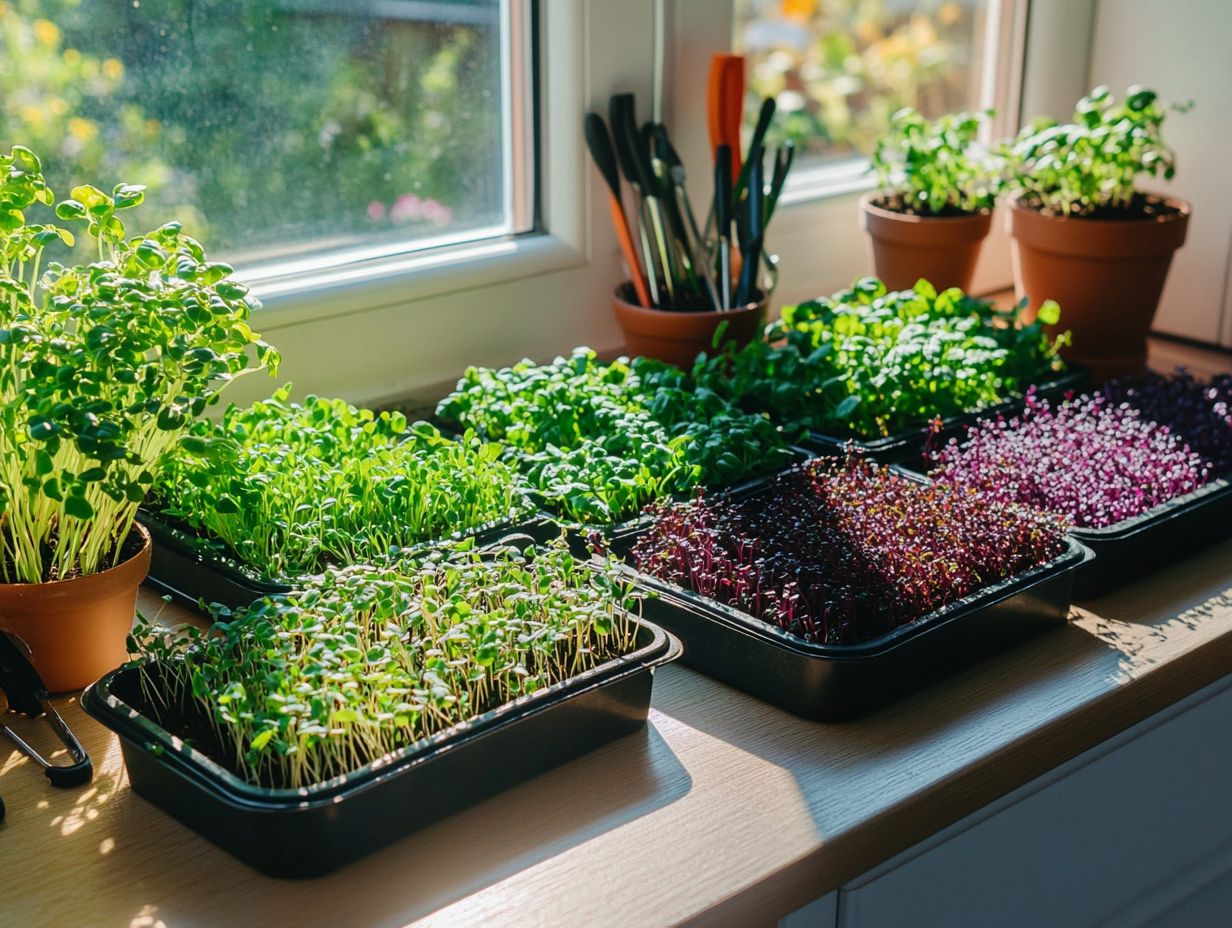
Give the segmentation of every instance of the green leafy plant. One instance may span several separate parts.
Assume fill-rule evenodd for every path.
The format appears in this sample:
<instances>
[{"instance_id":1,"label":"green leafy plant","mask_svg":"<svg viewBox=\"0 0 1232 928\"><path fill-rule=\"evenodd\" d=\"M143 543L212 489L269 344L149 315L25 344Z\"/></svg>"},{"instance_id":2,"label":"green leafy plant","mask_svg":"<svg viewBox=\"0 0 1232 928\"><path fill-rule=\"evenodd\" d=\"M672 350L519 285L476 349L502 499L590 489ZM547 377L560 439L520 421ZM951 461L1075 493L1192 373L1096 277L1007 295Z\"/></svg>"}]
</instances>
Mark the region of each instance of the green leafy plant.
<instances>
[{"instance_id":1,"label":"green leafy plant","mask_svg":"<svg viewBox=\"0 0 1232 928\"><path fill-rule=\"evenodd\" d=\"M976 150L981 118L992 117L993 111L977 114L964 112L946 115L932 122L913 109L905 108L896 112L891 119L889 131L879 139L871 158L871 166L876 175L881 199L878 205L901 212L932 216L956 215L991 210L1000 187L999 167L991 156L983 156Z\"/></svg>"},{"instance_id":2,"label":"green leafy plant","mask_svg":"<svg viewBox=\"0 0 1232 928\"><path fill-rule=\"evenodd\" d=\"M860 278L851 289L784 309L781 321L771 328L769 339L699 362L693 373L698 383L752 408L765 410L789 432L802 429L870 440L926 424L931 420L979 410L1024 394L1028 386L1064 368L1056 350L1064 337L1050 341L1043 327L1060 319L1056 303L1044 304L1033 324L1021 325L1021 307L1000 310L955 288L938 293L924 280L910 290L891 292L876 278Z\"/></svg>"},{"instance_id":3,"label":"green leafy plant","mask_svg":"<svg viewBox=\"0 0 1232 928\"><path fill-rule=\"evenodd\" d=\"M438 415L508 447L533 488L568 518L584 523L610 523L636 514L647 502L689 491L699 485L725 485L754 472L783 467L792 457L782 434L763 416L745 413L710 389L697 389L683 371L643 358L601 364L593 351L580 347L570 356L539 366L527 360L504 370L469 368L456 389L438 406Z\"/></svg>"},{"instance_id":4,"label":"green leafy plant","mask_svg":"<svg viewBox=\"0 0 1232 928\"><path fill-rule=\"evenodd\" d=\"M515 699L548 688L635 648L638 600L615 561L575 561L562 539L528 555L509 547L484 554L463 544L399 566L332 569L291 595L265 599L233 615L218 609L211 634L191 628L171 639L163 629L139 628L129 646L140 663L145 696L162 723L174 732L202 729L211 737L195 745L253 784L278 788L305 787L337 777Z\"/></svg>"},{"instance_id":5,"label":"green leafy plant","mask_svg":"<svg viewBox=\"0 0 1232 928\"><path fill-rule=\"evenodd\" d=\"M291 403L289 384L268 399L246 408L228 407L220 423L198 422L188 437L167 455L153 494L152 508L219 542L245 566L267 578L286 580L318 572L329 566L365 562L414 545L526 515L533 511L516 471L498 459L502 448L468 433L459 442L447 438L427 422L408 423L403 414L359 409L341 400L308 396L303 403Z\"/></svg>"},{"instance_id":6,"label":"green leafy plant","mask_svg":"<svg viewBox=\"0 0 1232 928\"><path fill-rule=\"evenodd\" d=\"M256 304L245 287L230 278L230 266L208 261L199 243L184 235L176 222L128 240L119 212L141 204L142 188L121 184L109 195L92 186L79 186L55 210L60 219L82 221L97 241L98 261L87 266L52 265L40 275L42 252L52 242L74 243L73 234L58 226L27 221L26 212L54 202L35 154L20 146L0 158L0 577L6 582L38 583L93 573L118 562L138 506L155 477L159 459L236 377L264 366L276 369L278 356L246 323Z\"/></svg>"},{"instance_id":7,"label":"green leafy plant","mask_svg":"<svg viewBox=\"0 0 1232 928\"><path fill-rule=\"evenodd\" d=\"M1135 86L1128 89L1125 100L1118 103L1107 87L1100 86L1079 101L1073 122L1062 124L1050 119L1038 119L1023 129L1007 151L1011 186L1019 188L1024 204L1057 215L1091 217L1151 214L1153 204L1135 188L1140 176L1171 178L1175 175L1175 155L1162 139L1162 126L1167 112L1154 91Z\"/></svg>"}]
</instances>

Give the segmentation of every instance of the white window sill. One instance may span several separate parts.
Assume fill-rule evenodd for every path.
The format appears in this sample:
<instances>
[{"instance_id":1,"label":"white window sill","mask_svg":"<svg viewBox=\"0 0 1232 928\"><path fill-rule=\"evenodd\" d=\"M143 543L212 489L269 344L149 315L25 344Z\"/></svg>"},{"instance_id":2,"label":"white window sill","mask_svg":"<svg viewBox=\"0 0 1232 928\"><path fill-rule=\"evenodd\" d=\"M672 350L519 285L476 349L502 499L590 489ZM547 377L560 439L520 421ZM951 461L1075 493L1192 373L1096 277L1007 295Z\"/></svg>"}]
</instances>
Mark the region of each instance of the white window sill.
<instances>
[{"instance_id":1,"label":"white window sill","mask_svg":"<svg viewBox=\"0 0 1232 928\"><path fill-rule=\"evenodd\" d=\"M302 261L239 275L263 304L259 317L263 330L274 330L303 322L341 317L455 292L489 286L578 267L586 262L585 254L556 236L533 233L421 250L338 266Z\"/></svg>"}]
</instances>

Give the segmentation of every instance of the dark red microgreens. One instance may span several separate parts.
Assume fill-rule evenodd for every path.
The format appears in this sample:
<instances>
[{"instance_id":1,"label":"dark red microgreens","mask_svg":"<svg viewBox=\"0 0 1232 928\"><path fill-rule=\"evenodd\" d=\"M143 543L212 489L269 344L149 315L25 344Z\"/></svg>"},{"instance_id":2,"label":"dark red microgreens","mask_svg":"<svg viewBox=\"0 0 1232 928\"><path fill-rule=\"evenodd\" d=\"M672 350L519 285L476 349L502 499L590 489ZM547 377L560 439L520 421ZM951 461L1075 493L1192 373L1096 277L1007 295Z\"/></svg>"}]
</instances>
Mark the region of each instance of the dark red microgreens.
<instances>
[{"instance_id":1,"label":"dark red microgreens","mask_svg":"<svg viewBox=\"0 0 1232 928\"><path fill-rule=\"evenodd\" d=\"M819 458L779 476L766 492L741 499L699 496L693 502L653 507L654 525L636 543L633 554L639 570L745 612L810 641L847 645L875 638L985 587L1058 557L1064 550L1063 528L1056 520L950 488L924 485L853 455L845 462Z\"/></svg>"},{"instance_id":2,"label":"dark red microgreens","mask_svg":"<svg viewBox=\"0 0 1232 928\"><path fill-rule=\"evenodd\" d=\"M1232 374L1218 374L1207 380L1201 380L1182 370L1169 377L1153 373L1142 379L1117 381L1100 389L1114 404L1127 403L1139 411L1143 417L1162 424L1188 444L1192 450L1206 460L1216 476L1232 475Z\"/></svg>"},{"instance_id":3,"label":"dark red microgreens","mask_svg":"<svg viewBox=\"0 0 1232 928\"><path fill-rule=\"evenodd\" d=\"M1119 523L1203 486L1213 477L1208 463L1166 428L1150 420L1125 403L1117 404L1098 393L1070 399L1056 407L1030 394L1023 415L1007 420L1003 417L983 420L971 427L961 445L955 438L933 455L932 477L940 483L972 489L992 500L1023 505L1057 514L1079 528L1097 528Z\"/></svg>"}]
</instances>

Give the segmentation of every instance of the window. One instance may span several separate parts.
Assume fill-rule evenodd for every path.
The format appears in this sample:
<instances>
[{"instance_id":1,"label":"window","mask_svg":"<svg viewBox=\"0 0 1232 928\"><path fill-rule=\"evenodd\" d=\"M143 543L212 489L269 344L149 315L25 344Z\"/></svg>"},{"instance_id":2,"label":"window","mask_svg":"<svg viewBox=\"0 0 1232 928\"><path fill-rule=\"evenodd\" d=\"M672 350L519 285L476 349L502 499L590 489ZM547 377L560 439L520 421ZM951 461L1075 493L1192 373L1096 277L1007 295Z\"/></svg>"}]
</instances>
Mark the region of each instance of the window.
<instances>
[{"instance_id":1,"label":"window","mask_svg":"<svg viewBox=\"0 0 1232 928\"><path fill-rule=\"evenodd\" d=\"M334 261L522 231L529 226L529 158L516 142L526 136L529 55L513 37L526 35L527 2L500 0L9 0L0 3L0 46L21 51L0 57L0 145L27 144L43 156L49 179L62 197L74 183L90 182L109 188L120 180L149 186L139 219L143 228L176 217L211 249L244 268L293 258Z\"/></svg>"},{"instance_id":2,"label":"window","mask_svg":"<svg viewBox=\"0 0 1232 928\"><path fill-rule=\"evenodd\" d=\"M868 155L896 109L910 105L931 118L951 111L984 107L983 43L989 0L736 0L734 49L748 57L747 87L754 96L776 98L780 135L792 138L813 164ZM745 108L754 118L757 110Z\"/></svg>"}]
</instances>

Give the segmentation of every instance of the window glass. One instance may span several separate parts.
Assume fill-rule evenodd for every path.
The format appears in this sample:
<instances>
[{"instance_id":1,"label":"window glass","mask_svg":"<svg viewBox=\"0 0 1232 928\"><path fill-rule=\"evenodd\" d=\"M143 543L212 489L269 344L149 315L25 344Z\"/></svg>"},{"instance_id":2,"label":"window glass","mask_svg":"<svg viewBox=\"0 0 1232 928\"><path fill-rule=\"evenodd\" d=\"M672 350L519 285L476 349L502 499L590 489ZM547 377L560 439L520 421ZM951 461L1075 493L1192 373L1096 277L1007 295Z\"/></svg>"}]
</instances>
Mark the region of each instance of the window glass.
<instances>
[{"instance_id":1,"label":"window glass","mask_svg":"<svg viewBox=\"0 0 1232 928\"><path fill-rule=\"evenodd\" d=\"M26 144L42 155L49 181L62 198L78 182L109 188L121 181L148 185L147 200L134 221L150 227L175 216L210 248L243 265L310 252L513 231L508 190L509 60L501 0L0 0L0 145Z\"/></svg>"},{"instance_id":2,"label":"window glass","mask_svg":"<svg viewBox=\"0 0 1232 928\"><path fill-rule=\"evenodd\" d=\"M778 132L793 139L814 162L868 155L896 109L910 105L931 118L955 110L979 108L986 0L737 0L735 49L748 57L747 89L755 97L775 96L778 107ZM746 114L756 117L756 107L746 107Z\"/></svg>"}]
</instances>

